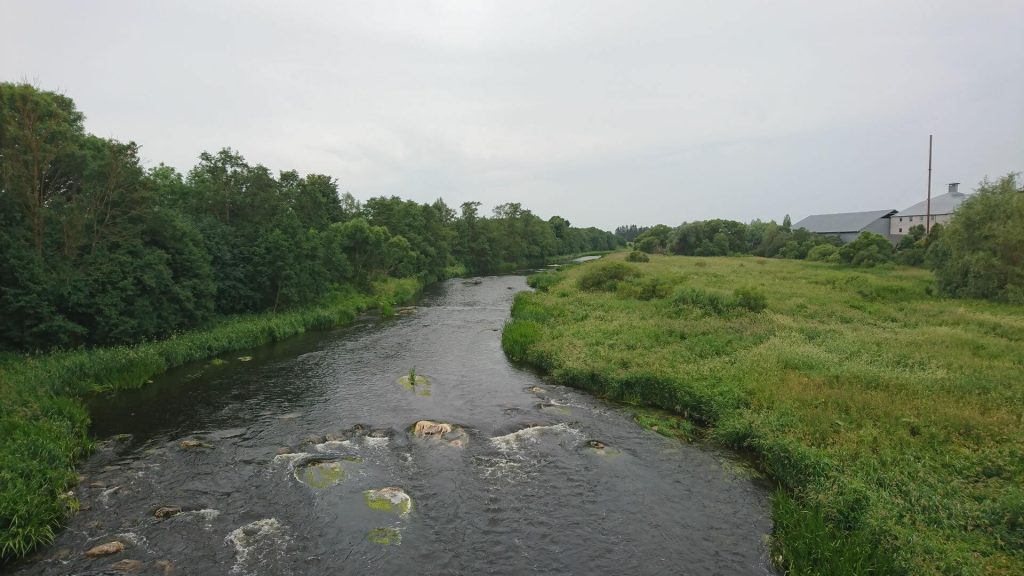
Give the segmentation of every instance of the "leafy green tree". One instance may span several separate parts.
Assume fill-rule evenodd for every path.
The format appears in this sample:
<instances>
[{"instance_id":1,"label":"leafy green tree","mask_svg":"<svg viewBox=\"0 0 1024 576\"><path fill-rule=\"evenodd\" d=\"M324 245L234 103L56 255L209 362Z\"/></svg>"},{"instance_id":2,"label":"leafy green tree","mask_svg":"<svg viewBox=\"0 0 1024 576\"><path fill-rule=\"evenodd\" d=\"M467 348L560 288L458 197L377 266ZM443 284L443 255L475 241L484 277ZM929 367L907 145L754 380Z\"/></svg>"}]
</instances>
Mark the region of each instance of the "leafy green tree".
<instances>
[{"instance_id":1,"label":"leafy green tree","mask_svg":"<svg viewBox=\"0 0 1024 576\"><path fill-rule=\"evenodd\" d=\"M1024 303L1024 192L1020 191L1016 174L1009 174L994 182L985 179L975 193L958 208L954 216L938 238L934 253L929 254L930 263L934 270L939 288L943 293L956 297L971 297Z\"/></svg>"}]
</instances>

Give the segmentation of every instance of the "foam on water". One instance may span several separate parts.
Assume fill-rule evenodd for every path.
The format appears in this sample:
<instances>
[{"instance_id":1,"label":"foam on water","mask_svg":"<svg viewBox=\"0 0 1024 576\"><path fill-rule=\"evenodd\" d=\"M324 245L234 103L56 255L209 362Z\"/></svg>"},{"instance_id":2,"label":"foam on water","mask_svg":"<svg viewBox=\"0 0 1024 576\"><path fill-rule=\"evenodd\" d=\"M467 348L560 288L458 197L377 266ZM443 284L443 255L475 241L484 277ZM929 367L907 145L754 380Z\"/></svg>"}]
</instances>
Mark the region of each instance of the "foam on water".
<instances>
[{"instance_id":1,"label":"foam on water","mask_svg":"<svg viewBox=\"0 0 1024 576\"><path fill-rule=\"evenodd\" d=\"M231 574L257 574L259 568L272 564L285 557L290 539L285 533L284 528L276 518L267 518L252 522L236 529L225 537L225 543L232 545L235 549L235 562L231 570ZM271 568L271 572L278 573L276 569Z\"/></svg>"}]
</instances>

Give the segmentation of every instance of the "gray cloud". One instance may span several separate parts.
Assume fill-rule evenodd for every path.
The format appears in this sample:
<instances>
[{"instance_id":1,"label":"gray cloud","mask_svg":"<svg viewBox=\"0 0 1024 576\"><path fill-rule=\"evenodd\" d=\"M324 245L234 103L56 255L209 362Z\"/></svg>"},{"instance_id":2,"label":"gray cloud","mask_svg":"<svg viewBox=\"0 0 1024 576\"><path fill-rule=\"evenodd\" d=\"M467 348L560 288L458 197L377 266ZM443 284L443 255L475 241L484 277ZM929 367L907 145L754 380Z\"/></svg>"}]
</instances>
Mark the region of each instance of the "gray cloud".
<instances>
[{"instance_id":1,"label":"gray cloud","mask_svg":"<svg viewBox=\"0 0 1024 576\"><path fill-rule=\"evenodd\" d=\"M473 198L488 206L517 200L544 217L560 213L579 225L654 224L715 217L740 219L798 217L814 212L901 208L918 201L925 191L927 134L936 134L935 183L957 180L972 186L983 177L1024 169L1024 5L1015 0L971 2L590 2L201 2L183 3L0 1L0 18L8 24L0 41L0 80L25 80L74 96L94 134L138 141L148 162L164 161L186 171L200 151L230 146L270 168L330 173L359 198L394 194L426 202L442 195L452 206Z\"/></svg>"}]
</instances>

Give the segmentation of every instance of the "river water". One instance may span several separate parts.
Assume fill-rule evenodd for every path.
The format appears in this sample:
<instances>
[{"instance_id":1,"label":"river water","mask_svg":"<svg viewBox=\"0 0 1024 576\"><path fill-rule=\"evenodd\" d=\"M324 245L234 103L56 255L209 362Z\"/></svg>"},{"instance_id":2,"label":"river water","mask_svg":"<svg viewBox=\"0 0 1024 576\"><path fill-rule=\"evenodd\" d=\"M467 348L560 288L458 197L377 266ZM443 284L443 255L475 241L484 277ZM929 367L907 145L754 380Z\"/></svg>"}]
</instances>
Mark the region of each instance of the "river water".
<instances>
[{"instance_id":1,"label":"river water","mask_svg":"<svg viewBox=\"0 0 1024 576\"><path fill-rule=\"evenodd\" d=\"M508 363L500 348L500 331L515 292L527 289L522 276L484 278L479 284L454 280L430 288L416 308L390 321L365 318L346 328L313 334L173 370L142 389L95 400L91 408L98 449L82 466L77 494L83 507L53 544L12 569L15 574L114 574L117 570L151 574L695 574L772 574L764 540L771 527L766 490L725 454L666 438L637 425L628 413L575 390L549 384L530 371ZM420 437L409 430L422 419L453 424L451 432ZM104 557L86 558L84 551L113 540L124 544L124 551ZM399 381L412 370L425 382L410 387Z\"/></svg>"}]
</instances>

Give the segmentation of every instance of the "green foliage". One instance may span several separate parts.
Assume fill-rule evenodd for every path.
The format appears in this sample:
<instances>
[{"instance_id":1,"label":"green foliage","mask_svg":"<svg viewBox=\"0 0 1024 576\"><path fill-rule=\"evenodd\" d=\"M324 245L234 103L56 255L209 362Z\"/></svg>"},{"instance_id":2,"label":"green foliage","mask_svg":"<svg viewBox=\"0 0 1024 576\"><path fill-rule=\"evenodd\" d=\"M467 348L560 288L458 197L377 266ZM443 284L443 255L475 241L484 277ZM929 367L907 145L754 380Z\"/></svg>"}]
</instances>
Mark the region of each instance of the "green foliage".
<instances>
[{"instance_id":1,"label":"green foliage","mask_svg":"<svg viewBox=\"0 0 1024 576\"><path fill-rule=\"evenodd\" d=\"M642 300L662 299L668 297L672 290L673 283L666 279L653 276L635 276L618 283L616 287L616 293L621 297Z\"/></svg>"},{"instance_id":2,"label":"green foliage","mask_svg":"<svg viewBox=\"0 0 1024 576\"><path fill-rule=\"evenodd\" d=\"M530 275L527 279L528 286L540 291L547 291L552 287L556 285L564 279L565 275L558 271L548 271Z\"/></svg>"},{"instance_id":3,"label":"green foliage","mask_svg":"<svg viewBox=\"0 0 1024 576\"><path fill-rule=\"evenodd\" d=\"M505 350L546 371L553 382L583 388L610 399L663 409L705 426L703 434L714 441L752 454L786 491L775 500L773 552L790 574L1018 574L1024 566L1024 461L1018 448L1024 440L1020 343L1024 338L1024 307L980 300L942 300L926 294L933 281L925 270L892 266L856 269L774 259L757 259L757 290L765 299L735 289L751 281L750 258L653 258L640 276L687 282L665 300L622 298L582 290L578 282L591 265L573 268L557 290L521 294L516 299L508 329L526 321L528 328L510 337ZM772 314L749 313L737 303L743 298L755 309L770 301Z\"/></svg>"},{"instance_id":4,"label":"green foliage","mask_svg":"<svg viewBox=\"0 0 1024 576\"><path fill-rule=\"evenodd\" d=\"M339 285L352 285L364 290L381 277L402 277L427 282L454 276L542 265L556 255L617 248L622 242L612 234L592 228L576 228L557 215L546 222L514 202L497 207L493 219L477 216L477 203L464 203L461 218L440 199L428 205L393 197L371 198L361 205L349 194L340 194L335 178L286 170L275 176L267 167L251 164L234 149L202 153L197 164L184 175L165 165L143 169L136 145L85 134L82 115L69 98L26 85L0 82L0 206L0 341L0 349L27 351L119 344L167 337L179 331L202 327L228 315L300 308L317 303Z\"/></svg>"},{"instance_id":5,"label":"green foliage","mask_svg":"<svg viewBox=\"0 0 1024 576\"><path fill-rule=\"evenodd\" d=\"M638 250L634 250L627 256L626 260L629 262L638 262L640 263L649 262L650 260L649 256L643 251Z\"/></svg>"},{"instance_id":6,"label":"green foliage","mask_svg":"<svg viewBox=\"0 0 1024 576\"><path fill-rule=\"evenodd\" d=\"M725 293L689 286L680 286L672 293L671 302L674 306L688 306L697 308L712 314L724 314L736 307L736 302Z\"/></svg>"},{"instance_id":7,"label":"green foliage","mask_svg":"<svg viewBox=\"0 0 1024 576\"><path fill-rule=\"evenodd\" d=\"M930 263L935 273L939 288L945 294L957 297L981 298L1024 303L1024 194L1018 190L1017 174L1010 174L995 182L983 181L975 193L961 205L939 239Z\"/></svg>"},{"instance_id":8,"label":"green foliage","mask_svg":"<svg viewBox=\"0 0 1024 576\"><path fill-rule=\"evenodd\" d=\"M628 278L640 276L641 272L633 266L620 262L601 262L584 266L584 272L579 276L578 283L581 290L590 291L602 291L611 292L616 290L619 283Z\"/></svg>"},{"instance_id":9,"label":"green foliage","mask_svg":"<svg viewBox=\"0 0 1024 576\"><path fill-rule=\"evenodd\" d=\"M906 572L897 568L892 558L892 551L887 549L863 527L845 530L830 521L819 507L812 504L802 505L784 491L778 490L773 497L773 516L774 524L773 553L790 574L823 576L900 575Z\"/></svg>"},{"instance_id":10,"label":"green foliage","mask_svg":"<svg viewBox=\"0 0 1024 576\"><path fill-rule=\"evenodd\" d=\"M855 240L839 248L839 258L842 263L860 267L872 267L882 263L891 262L893 258L893 249L891 244L884 236L870 232L862 232Z\"/></svg>"},{"instance_id":11,"label":"green foliage","mask_svg":"<svg viewBox=\"0 0 1024 576\"><path fill-rule=\"evenodd\" d=\"M816 246L808 251L806 259L811 261L830 262L839 262L839 248L833 245L827 244L822 244L817 246Z\"/></svg>"},{"instance_id":12,"label":"green foliage","mask_svg":"<svg viewBox=\"0 0 1024 576\"><path fill-rule=\"evenodd\" d=\"M767 296L760 288L747 286L749 287L740 287L734 290L735 307L743 308L752 312L761 312L767 308Z\"/></svg>"}]
</instances>

